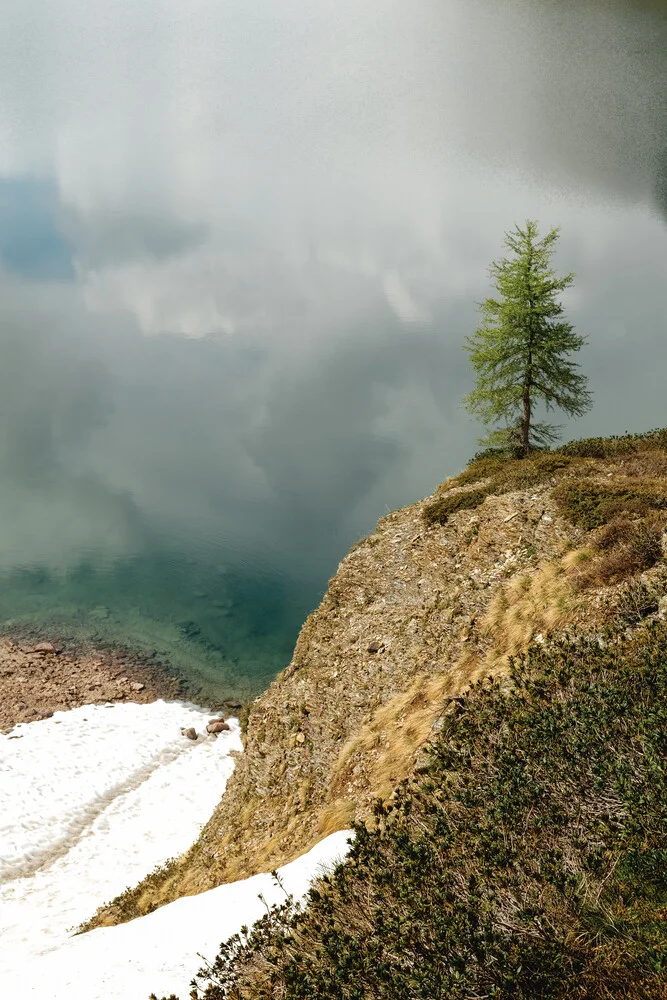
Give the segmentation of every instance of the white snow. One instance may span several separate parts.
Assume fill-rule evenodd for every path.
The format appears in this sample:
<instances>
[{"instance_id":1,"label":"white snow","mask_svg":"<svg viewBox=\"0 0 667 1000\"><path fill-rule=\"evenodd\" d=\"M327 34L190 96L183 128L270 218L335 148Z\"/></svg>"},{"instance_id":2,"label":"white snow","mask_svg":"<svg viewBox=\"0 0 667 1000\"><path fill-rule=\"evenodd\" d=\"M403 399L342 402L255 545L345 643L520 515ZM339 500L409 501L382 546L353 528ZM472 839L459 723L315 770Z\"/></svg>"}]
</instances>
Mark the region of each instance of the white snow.
<instances>
[{"instance_id":1,"label":"white snow","mask_svg":"<svg viewBox=\"0 0 667 1000\"><path fill-rule=\"evenodd\" d=\"M9 736L0 736L0 976L66 941L69 931L91 915L95 909L192 844L220 798L235 764L229 750L242 748L237 721L230 720L231 731L216 738L203 736L195 743L181 735L180 729L192 726L201 733L211 715L191 705L158 701L148 705L88 706L55 714L51 719L17 726Z\"/></svg>"},{"instance_id":2,"label":"white snow","mask_svg":"<svg viewBox=\"0 0 667 1000\"><path fill-rule=\"evenodd\" d=\"M202 735L210 714L190 704L157 702L147 705L89 706L55 714L51 719L18 726L8 735L0 735L0 996L54 1000L146 1000L150 993L189 997L189 982L206 959L213 960L221 942L265 913L260 892L268 904L284 901L284 893L267 873L174 902L132 922L73 937L72 931L101 905L192 844L220 798L235 763L229 751L242 749L238 721L230 720L231 731L216 738L201 735L196 743L182 736L181 729L193 727ZM349 832L333 834L281 871L286 891L300 898L315 875L347 852Z\"/></svg>"},{"instance_id":3,"label":"white snow","mask_svg":"<svg viewBox=\"0 0 667 1000\"><path fill-rule=\"evenodd\" d=\"M265 904L258 897L260 892L268 905L284 901L284 894L268 873L213 889L194 897L184 897L146 916L126 924L96 930L73 938L56 951L41 956L19 973L0 975L0 995L41 1000L146 1000L151 991L167 996L174 992L183 1000L189 997L189 981L203 964L201 956L213 961L221 942L239 930L243 924L250 925L265 913ZM349 831L331 834L302 857L280 869L281 879L287 892L300 899L312 879L345 855L348 849Z\"/></svg>"}]
</instances>

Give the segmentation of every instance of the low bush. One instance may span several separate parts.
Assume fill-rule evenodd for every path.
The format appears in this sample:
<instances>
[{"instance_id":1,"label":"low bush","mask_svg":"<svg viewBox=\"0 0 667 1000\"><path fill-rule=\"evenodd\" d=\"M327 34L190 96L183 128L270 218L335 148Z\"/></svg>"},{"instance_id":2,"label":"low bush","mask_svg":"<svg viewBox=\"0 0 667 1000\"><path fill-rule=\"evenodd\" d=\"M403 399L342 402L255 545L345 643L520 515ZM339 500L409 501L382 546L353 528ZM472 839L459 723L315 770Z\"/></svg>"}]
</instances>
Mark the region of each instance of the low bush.
<instances>
[{"instance_id":1,"label":"low bush","mask_svg":"<svg viewBox=\"0 0 667 1000\"><path fill-rule=\"evenodd\" d=\"M533 649L513 665L509 692L497 682L472 689L458 714L446 714L422 767L389 803L377 803L374 830L359 825L349 860L311 889L305 909L289 905L271 909L259 923L224 944L216 960L194 980L191 996L219 1000L363 1000L493 998L497 1000L626 1000L665 1000L667 989L667 629L656 622L631 639L566 641Z\"/></svg>"},{"instance_id":2,"label":"low bush","mask_svg":"<svg viewBox=\"0 0 667 1000\"><path fill-rule=\"evenodd\" d=\"M618 599L616 607L616 616L621 625L632 627L659 610L661 593L654 586L636 580L631 582L621 593Z\"/></svg>"},{"instance_id":3,"label":"low bush","mask_svg":"<svg viewBox=\"0 0 667 1000\"><path fill-rule=\"evenodd\" d=\"M628 578L651 568L662 558L662 535L664 524L663 520L651 515L649 518L633 521L620 517L615 518L600 529L593 541L589 557L579 570L577 581L580 588L620 582Z\"/></svg>"},{"instance_id":4,"label":"low bush","mask_svg":"<svg viewBox=\"0 0 667 1000\"><path fill-rule=\"evenodd\" d=\"M491 494L498 494L529 487L544 481L552 476L559 470L567 468L572 462L572 458L545 450L533 453L529 458L508 458L501 455L476 459L454 480L449 484L449 488L475 483L486 479L490 480L487 492Z\"/></svg>"},{"instance_id":5,"label":"low bush","mask_svg":"<svg viewBox=\"0 0 667 1000\"><path fill-rule=\"evenodd\" d=\"M656 449L667 450L667 429L657 429L645 433L606 437L596 437L569 442L565 445L558 448L556 453L572 457L603 459L640 451L646 451Z\"/></svg>"},{"instance_id":6,"label":"low bush","mask_svg":"<svg viewBox=\"0 0 667 1000\"><path fill-rule=\"evenodd\" d=\"M537 485L554 476L558 471L569 468L583 472L595 470L585 460L613 459L622 456L654 451L667 451L667 428L641 434L591 438L572 442L553 450L546 448L533 451L527 458L516 457L500 449L489 448L477 453L462 473L446 485L448 489L489 479L488 492L496 494Z\"/></svg>"},{"instance_id":7,"label":"low bush","mask_svg":"<svg viewBox=\"0 0 667 1000\"><path fill-rule=\"evenodd\" d=\"M629 515L642 517L667 508L667 483L651 483L648 479L639 478L619 485L608 485L590 481L565 481L559 484L554 491L554 497L562 514L575 525L586 530L598 528L617 518Z\"/></svg>"},{"instance_id":8,"label":"low bush","mask_svg":"<svg viewBox=\"0 0 667 1000\"><path fill-rule=\"evenodd\" d=\"M450 494L446 493L425 507L423 517L427 524L445 524L450 515L461 510L473 509L481 505L488 495L486 490L472 490L464 492Z\"/></svg>"}]
</instances>

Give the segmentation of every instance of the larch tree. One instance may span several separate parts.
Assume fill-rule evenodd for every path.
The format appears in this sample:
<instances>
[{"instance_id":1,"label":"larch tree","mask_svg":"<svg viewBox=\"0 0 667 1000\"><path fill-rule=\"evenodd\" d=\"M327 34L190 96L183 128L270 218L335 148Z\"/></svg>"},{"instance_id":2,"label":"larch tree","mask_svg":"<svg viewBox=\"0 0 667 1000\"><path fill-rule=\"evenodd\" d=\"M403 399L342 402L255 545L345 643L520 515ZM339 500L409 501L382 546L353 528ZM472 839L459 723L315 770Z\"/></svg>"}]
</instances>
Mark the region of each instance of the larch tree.
<instances>
[{"instance_id":1,"label":"larch tree","mask_svg":"<svg viewBox=\"0 0 667 1000\"><path fill-rule=\"evenodd\" d=\"M511 450L525 457L533 448L548 445L558 437L558 427L534 420L535 408L541 404L548 412L558 408L569 416L579 417L590 408L591 400L587 380L570 356L584 345L585 341L565 319L557 295L573 284L574 274L558 278L550 266L559 232L556 227L540 240L536 222L528 220L523 229L518 226L505 235L505 245L512 255L492 263L490 270L498 295L479 304L484 322L465 343L476 375L476 386L464 400L465 408L488 425L503 423L503 427L492 429L482 443Z\"/></svg>"}]
</instances>

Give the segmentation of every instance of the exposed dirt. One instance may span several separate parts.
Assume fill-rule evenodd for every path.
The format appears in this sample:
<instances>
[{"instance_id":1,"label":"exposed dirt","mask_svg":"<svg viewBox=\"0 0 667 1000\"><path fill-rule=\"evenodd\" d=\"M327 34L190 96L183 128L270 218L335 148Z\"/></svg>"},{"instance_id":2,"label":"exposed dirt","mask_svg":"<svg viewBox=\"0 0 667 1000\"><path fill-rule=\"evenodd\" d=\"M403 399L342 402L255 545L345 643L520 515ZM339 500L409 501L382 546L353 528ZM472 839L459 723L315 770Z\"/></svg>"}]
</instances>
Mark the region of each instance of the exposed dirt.
<instances>
[{"instance_id":1,"label":"exposed dirt","mask_svg":"<svg viewBox=\"0 0 667 1000\"><path fill-rule=\"evenodd\" d=\"M167 674L163 668L124 651L103 651L69 652L61 649L58 644L41 641L26 644L4 636L0 641L0 731L7 732L16 724L34 721L48 717L55 711L68 709L87 704L124 701L148 703L158 698L175 699L183 697L182 684L178 679Z\"/></svg>"}]
</instances>

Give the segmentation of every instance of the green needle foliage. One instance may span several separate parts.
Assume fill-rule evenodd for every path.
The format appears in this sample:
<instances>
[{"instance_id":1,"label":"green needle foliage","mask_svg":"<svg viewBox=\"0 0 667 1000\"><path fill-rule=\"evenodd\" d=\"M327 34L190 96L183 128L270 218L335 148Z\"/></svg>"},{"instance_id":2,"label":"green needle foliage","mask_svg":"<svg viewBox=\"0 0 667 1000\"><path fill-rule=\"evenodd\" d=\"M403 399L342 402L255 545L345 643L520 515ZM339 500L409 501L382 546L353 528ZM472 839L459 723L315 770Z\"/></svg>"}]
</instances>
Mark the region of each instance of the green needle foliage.
<instances>
[{"instance_id":1,"label":"green needle foliage","mask_svg":"<svg viewBox=\"0 0 667 1000\"><path fill-rule=\"evenodd\" d=\"M581 348L585 341L563 317L563 308L555 297L573 283L574 274L557 277L550 265L560 230L556 227L540 240L536 221L527 220L524 230L518 226L504 237L512 256L491 263L490 274L495 280L498 298L488 297L480 306L484 322L465 345L477 376L476 388L464 399L464 406L488 425L502 421L506 426L492 431L482 443L508 450L525 457L533 448L547 445L557 438L557 427L534 421L534 408L540 403L548 410L560 409L570 416L581 416L591 406L591 396L587 388L587 379L567 356Z\"/></svg>"}]
</instances>

